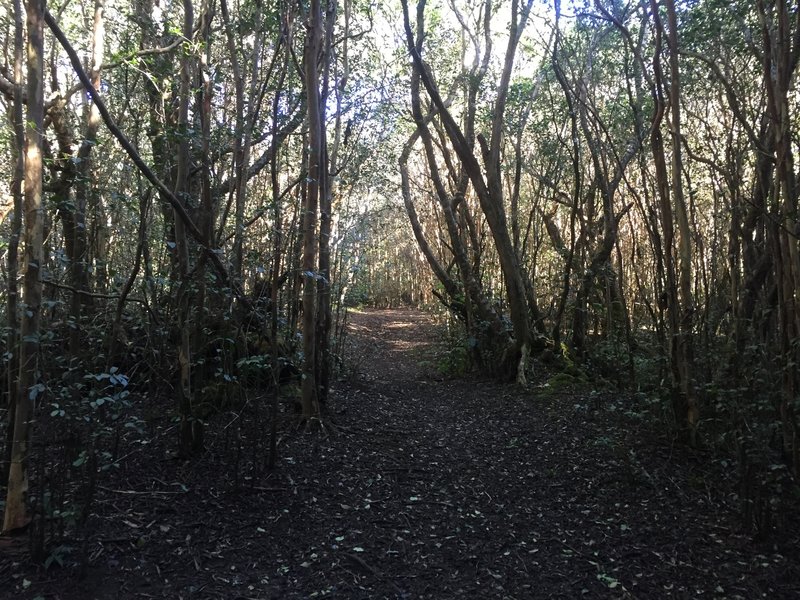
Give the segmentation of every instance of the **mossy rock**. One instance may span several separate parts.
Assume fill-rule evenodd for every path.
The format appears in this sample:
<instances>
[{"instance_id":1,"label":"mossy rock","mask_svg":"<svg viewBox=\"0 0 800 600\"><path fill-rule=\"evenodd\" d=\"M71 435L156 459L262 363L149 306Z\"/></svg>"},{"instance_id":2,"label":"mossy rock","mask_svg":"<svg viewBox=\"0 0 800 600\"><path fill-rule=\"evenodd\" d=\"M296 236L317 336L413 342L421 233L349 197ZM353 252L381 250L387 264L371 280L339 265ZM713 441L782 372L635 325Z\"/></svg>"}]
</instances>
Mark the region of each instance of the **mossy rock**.
<instances>
[{"instance_id":1,"label":"mossy rock","mask_svg":"<svg viewBox=\"0 0 800 600\"><path fill-rule=\"evenodd\" d=\"M579 369L573 366L569 366L565 371L557 373L548 379L541 389L541 394L546 396L558 394L564 392L568 392L585 391L590 383L587 375Z\"/></svg>"}]
</instances>

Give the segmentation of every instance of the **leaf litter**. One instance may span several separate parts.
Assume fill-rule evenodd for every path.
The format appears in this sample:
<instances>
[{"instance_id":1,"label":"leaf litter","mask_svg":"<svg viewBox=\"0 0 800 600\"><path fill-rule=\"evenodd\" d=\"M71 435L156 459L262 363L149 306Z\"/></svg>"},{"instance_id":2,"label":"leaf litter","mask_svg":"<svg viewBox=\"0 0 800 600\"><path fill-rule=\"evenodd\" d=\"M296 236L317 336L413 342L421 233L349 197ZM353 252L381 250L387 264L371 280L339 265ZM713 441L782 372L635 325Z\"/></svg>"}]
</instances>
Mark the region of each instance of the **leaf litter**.
<instances>
[{"instance_id":1,"label":"leaf litter","mask_svg":"<svg viewBox=\"0 0 800 600\"><path fill-rule=\"evenodd\" d=\"M45 571L0 555L0 575L9 574L13 584L0 591L1 597L94 598L570 598L795 598L800 594L800 561L797 530L790 527L784 539L760 545L740 531L731 482L710 463L703 466L706 481L703 489L689 481L701 458L621 419L619 412L582 409L590 399L565 395L540 397L535 386L527 390L482 379L443 377L434 367L441 337L438 327L425 313L407 310L353 312L347 351L358 372L335 385L328 409L326 433L301 433L284 426L279 469L270 473L256 468L264 457L222 438L223 420L210 426L208 453L190 463L163 459L170 449L155 443L98 489L86 554L89 564Z\"/></svg>"}]
</instances>

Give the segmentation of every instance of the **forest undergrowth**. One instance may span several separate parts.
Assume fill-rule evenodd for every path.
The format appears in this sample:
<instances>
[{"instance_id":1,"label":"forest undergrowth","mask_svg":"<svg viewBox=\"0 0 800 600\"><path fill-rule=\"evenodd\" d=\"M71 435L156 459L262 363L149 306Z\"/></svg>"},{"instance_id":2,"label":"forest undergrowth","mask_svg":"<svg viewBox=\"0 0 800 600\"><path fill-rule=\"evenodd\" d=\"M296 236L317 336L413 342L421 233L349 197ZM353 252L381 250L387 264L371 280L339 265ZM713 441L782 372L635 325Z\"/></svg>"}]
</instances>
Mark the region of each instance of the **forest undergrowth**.
<instances>
[{"instance_id":1,"label":"forest undergrowth","mask_svg":"<svg viewBox=\"0 0 800 600\"><path fill-rule=\"evenodd\" d=\"M208 418L205 453L189 461L176 457L171 433L176 425L157 408L166 400L142 395L130 399L140 425L119 435L115 468L102 469L74 458L74 469L97 474L74 488L74 515L53 515L42 526L41 536L53 536L45 557L33 562L22 537L0 539L0 596L7 598L443 598L793 598L800 594L797 506L774 504L772 531L758 531L742 523L741 479L731 475L736 458L718 447L689 448L668 432L635 395L562 384L542 367L527 390L458 372L463 357L447 348L448 331L424 312L394 309L351 312L343 378L335 383L318 432L298 431L292 398L282 404L277 469L267 470L267 399L256 393ZM70 522L58 535L54 522Z\"/></svg>"}]
</instances>

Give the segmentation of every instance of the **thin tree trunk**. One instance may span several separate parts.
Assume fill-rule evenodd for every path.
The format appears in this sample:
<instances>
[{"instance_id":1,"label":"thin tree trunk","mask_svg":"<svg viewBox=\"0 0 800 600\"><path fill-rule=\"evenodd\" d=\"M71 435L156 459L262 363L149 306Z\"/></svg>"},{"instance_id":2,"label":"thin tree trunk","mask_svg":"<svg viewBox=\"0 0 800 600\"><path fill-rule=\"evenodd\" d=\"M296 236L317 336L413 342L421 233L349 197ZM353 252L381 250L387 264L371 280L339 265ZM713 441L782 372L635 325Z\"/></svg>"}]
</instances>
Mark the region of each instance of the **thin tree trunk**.
<instances>
[{"instance_id":1,"label":"thin tree trunk","mask_svg":"<svg viewBox=\"0 0 800 600\"><path fill-rule=\"evenodd\" d=\"M283 246L283 221L278 164L278 142L277 137L281 94L278 90L273 98L272 109L272 142L273 146L270 163L270 174L272 189L273 215L273 257L271 275L270 300L270 318L271 362L273 393L270 406L270 431L268 465L269 470L274 469L277 461L277 425L280 396L280 363L278 338L279 334L279 292L281 277ZM277 89L281 90L284 84L290 59L290 53L288 25L282 26L281 41L285 43L285 58L277 82Z\"/></svg>"},{"instance_id":2,"label":"thin tree trunk","mask_svg":"<svg viewBox=\"0 0 800 600\"><path fill-rule=\"evenodd\" d=\"M213 13L210 0L204 0L197 29L198 46L201 50L198 60L195 88L195 113L200 123L200 148L199 159L200 191L199 208L196 218L197 227L203 235L203 239L209 241L213 239L216 215L216 208L211 188L211 135L213 84L209 70L210 32ZM192 310L201 322L208 313L209 307L208 280L205 274L208 261L207 251L200 254L195 270L199 275L195 283L196 293L192 303ZM192 340L191 348L205 348L207 343L207 335L204 327L196 326L190 332ZM206 369L196 369L192 376L192 385L195 390L202 390L206 384L209 374ZM202 448L202 422L193 409L194 433L197 438L193 443L196 450Z\"/></svg>"},{"instance_id":3,"label":"thin tree trunk","mask_svg":"<svg viewBox=\"0 0 800 600\"><path fill-rule=\"evenodd\" d=\"M775 257L775 268L778 308L780 355L782 364L780 405L779 409L782 425L783 449L796 474L800 474L800 430L795 409L800 383L798 368L800 353L797 342L800 337L800 312L797 305L797 292L800 287L800 247L797 242L800 229L797 218L798 192L793 154L791 109L795 106L790 99L791 90L795 83L795 75L800 57L800 15L791 16L786 2L776 2L770 7L765 6L764 0L758 0L757 5L762 31L762 44L763 75L767 94L767 112L774 141L775 180L772 187L771 211L776 217L769 227L772 250Z\"/></svg>"},{"instance_id":4,"label":"thin tree trunk","mask_svg":"<svg viewBox=\"0 0 800 600\"><path fill-rule=\"evenodd\" d=\"M77 153L77 170L74 208L69 222L73 229L72 235L73 249L70 261L71 284L75 288L71 300L71 315L73 326L70 331L70 354L74 357L79 357L81 353L82 332L81 323L83 305L90 302L91 296L81 292L89 292L88 246L86 216L86 212L90 196L93 192L92 186L93 170L92 149L96 144L99 127L102 121L97 107L92 101L86 111L86 125L82 141ZM100 75L103 58L104 28L103 16L105 0L95 0L94 16L89 74L95 90L100 88Z\"/></svg>"},{"instance_id":5,"label":"thin tree trunk","mask_svg":"<svg viewBox=\"0 0 800 600\"><path fill-rule=\"evenodd\" d=\"M38 364L42 287L40 271L43 257L43 217L42 200L43 166L43 125L44 119L43 84L43 33L45 4L44 0L30 0L27 4L27 54L28 58L27 99L24 182L24 263L23 303L20 354L20 370L14 426L14 432L4 517L3 531L8 532L24 527L30 522L27 505L28 479L32 425L35 414L36 401L42 390Z\"/></svg>"},{"instance_id":6,"label":"thin tree trunk","mask_svg":"<svg viewBox=\"0 0 800 600\"><path fill-rule=\"evenodd\" d=\"M232 190L235 195L234 214L234 235L232 265L232 274L241 279L243 263L244 233L244 221L246 189L252 144L253 128L258 111L257 87L259 82L260 57L261 53L263 29L260 25L261 19L261 5L257 4L254 19L257 24L254 40L251 66L248 112L245 116L244 80L238 58L237 42L234 36L235 31L231 25L227 3L227 0L221 0L221 10L226 33L234 80L236 103L236 126L233 155L234 159L232 182L233 186Z\"/></svg>"},{"instance_id":7,"label":"thin tree trunk","mask_svg":"<svg viewBox=\"0 0 800 600\"><path fill-rule=\"evenodd\" d=\"M122 323L123 312L126 300L135 283L141 268L142 261L146 246L148 229L147 225L152 195L151 189L144 192L140 191L139 210L139 223L137 235L137 246L131 271L120 293L115 310L111 333L109 340L108 361L110 366L118 360L117 351L119 346L124 343L126 337Z\"/></svg>"},{"instance_id":8,"label":"thin tree trunk","mask_svg":"<svg viewBox=\"0 0 800 600\"><path fill-rule=\"evenodd\" d=\"M191 342L193 325L192 312L189 241L185 223L175 211L175 250L179 287L176 299L179 331L178 356L179 379L178 392L178 405L181 421L179 442L181 455L187 456L202 447L202 423L194 416L191 374ZM178 149L176 183L174 194L186 211L186 201L189 195L189 176L190 160L189 127L188 119L190 95L190 57L188 49L181 62L178 114L179 144ZM193 34L194 14L191 0L183 0L184 12L183 34L187 44L191 43Z\"/></svg>"},{"instance_id":9,"label":"thin tree trunk","mask_svg":"<svg viewBox=\"0 0 800 600\"><path fill-rule=\"evenodd\" d=\"M693 445L696 441L696 432L699 416L699 410L695 394L691 367L693 360L693 327L694 305L692 289L692 241L689 214L683 189L682 177L683 165L682 161L679 52L677 18L674 0L665 0L668 23L668 40L670 60L670 86L669 90L671 114L672 166L672 201L674 206L679 235L678 246L680 303L679 352L679 368L681 372L681 392L684 398L687 423Z\"/></svg>"},{"instance_id":10,"label":"thin tree trunk","mask_svg":"<svg viewBox=\"0 0 800 600\"><path fill-rule=\"evenodd\" d=\"M320 96L318 62L322 39L322 13L320 0L311 0L308 19L307 34L304 49L304 79L307 98L308 146L307 181L303 220L304 235L302 268L303 284L302 305L303 309L302 322L304 359L302 389L302 416L305 422L318 417L319 413L316 360L317 286L317 227L320 192L323 178L328 175L324 166L322 108Z\"/></svg>"},{"instance_id":11,"label":"thin tree trunk","mask_svg":"<svg viewBox=\"0 0 800 600\"><path fill-rule=\"evenodd\" d=\"M25 142L25 125L23 111L23 67L24 63L23 16L21 0L14 0L14 84L12 104L9 116L13 133L12 144L14 159L14 170L10 188L13 201L13 212L8 242L8 285L6 350L10 355L7 372L7 412L6 445L3 456L3 467L0 471L0 477L7 481L13 439L19 370L19 350L18 309L19 291L17 281L19 269L19 246L22 229L22 217L24 196L23 183L25 172L23 153Z\"/></svg>"},{"instance_id":12,"label":"thin tree trunk","mask_svg":"<svg viewBox=\"0 0 800 600\"><path fill-rule=\"evenodd\" d=\"M332 150L333 160L330 160L324 114L321 118L321 138L322 160L321 167L324 176L320 181L320 192L319 273L317 284L317 310L316 353L315 364L317 372L317 397L320 404L327 402L330 378L331 276L330 241L332 222L332 207L335 177L341 133L341 93L347 80L347 45L349 33L347 26L343 32L343 42L340 55L343 61L342 79L337 81L335 72L333 85L337 104L334 142ZM320 103L323 108L327 105L331 84L331 64L332 60L334 28L336 20L336 2L328 2L325 17L325 26L322 58L324 62L322 88Z\"/></svg>"},{"instance_id":13,"label":"thin tree trunk","mask_svg":"<svg viewBox=\"0 0 800 600\"><path fill-rule=\"evenodd\" d=\"M416 240L419 248L438 281L442 284L448 296L452 299L456 298L460 292L458 285L435 255L425 235L417 213L411 193L411 189L408 171L408 160L413 147L416 141L420 137L419 128L409 139L404 146L399 159L399 164L401 176L401 190L407 214Z\"/></svg>"}]
</instances>

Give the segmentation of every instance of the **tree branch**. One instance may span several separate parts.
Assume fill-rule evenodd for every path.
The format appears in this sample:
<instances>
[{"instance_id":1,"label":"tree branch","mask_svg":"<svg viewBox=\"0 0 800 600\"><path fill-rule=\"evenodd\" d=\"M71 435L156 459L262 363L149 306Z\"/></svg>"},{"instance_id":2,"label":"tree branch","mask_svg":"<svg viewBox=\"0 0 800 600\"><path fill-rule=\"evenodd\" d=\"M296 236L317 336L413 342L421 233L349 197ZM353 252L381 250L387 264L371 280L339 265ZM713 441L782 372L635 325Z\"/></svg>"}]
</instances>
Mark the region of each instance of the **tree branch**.
<instances>
[{"instance_id":1,"label":"tree branch","mask_svg":"<svg viewBox=\"0 0 800 600\"><path fill-rule=\"evenodd\" d=\"M185 225L187 230L199 245L206 251L223 283L229 286L233 292L243 303L248 310L255 311L253 305L241 290L236 282L232 280L222 260L222 250L209 247L210 241L205 239L202 233L187 212L183 204L176 196L155 174L142 159L137 150L115 123L99 93L94 87L82 66L80 59L63 32L53 18L49 11L45 10L44 18L45 22L67 54L75 72L84 87L90 95L108 129L117 140L133 162L146 178L172 206L176 214Z\"/></svg>"}]
</instances>

